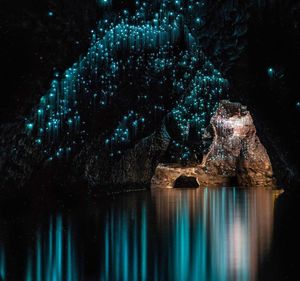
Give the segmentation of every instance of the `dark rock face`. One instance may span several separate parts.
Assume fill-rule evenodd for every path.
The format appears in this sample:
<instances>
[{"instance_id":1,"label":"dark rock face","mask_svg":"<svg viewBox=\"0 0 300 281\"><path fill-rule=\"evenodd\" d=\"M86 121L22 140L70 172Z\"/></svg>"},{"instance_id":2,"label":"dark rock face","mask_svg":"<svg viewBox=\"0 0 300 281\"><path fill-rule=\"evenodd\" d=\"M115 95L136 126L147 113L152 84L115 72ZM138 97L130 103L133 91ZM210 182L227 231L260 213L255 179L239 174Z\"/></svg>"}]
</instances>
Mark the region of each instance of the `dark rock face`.
<instances>
[{"instance_id":1,"label":"dark rock face","mask_svg":"<svg viewBox=\"0 0 300 281\"><path fill-rule=\"evenodd\" d=\"M90 186L117 186L115 185L149 186L150 181L156 167L164 153L167 149L170 141L170 138L164 126L159 131L154 133L148 137L143 139L139 142L131 149L127 150L119 160L112 160L107 153L95 153L95 151L88 150L81 156L87 159L84 170L84 177Z\"/></svg>"},{"instance_id":2,"label":"dark rock face","mask_svg":"<svg viewBox=\"0 0 300 281\"><path fill-rule=\"evenodd\" d=\"M254 186L275 187L275 180L273 176L272 166L266 150L256 134L256 130L251 116L245 107L238 103L232 103L228 101L222 101L211 120L209 129L213 132L213 141L208 151L204 156L201 164L193 167L183 167L177 166L159 165L152 180L152 185L158 187L172 188L176 179L180 176L195 176L200 186L211 186L230 185L233 183L232 179L236 178L239 186Z\"/></svg>"},{"instance_id":3,"label":"dark rock face","mask_svg":"<svg viewBox=\"0 0 300 281\"><path fill-rule=\"evenodd\" d=\"M148 187L156 166L169 146L170 138L164 125L160 130L141 140L134 147L127 150L121 158L117 159L112 159L109 155L110 152L93 143L88 145L71 161L64 163L64 166L69 166L67 173L64 177L63 181L70 181L70 184L81 182L85 183L92 188L96 186L104 186L109 188L114 186L143 187ZM11 124L1 128L1 133L4 137L1 140L1 156L0 160L1 182L1 188L6 189L15 188L19 191L34 179L41 176L47 170L47 177L52 174L55 178L51 178L51 182L62 182L61 173L55 172L61 163L53 163L46 160L44 155L36 145L33 139L28 136L22 124ZM47 182L48 178L44 178L43 181Z\"/></svg>"},{"instance_id":4,"label":"dark rock face","mask_svg":"<svg viewBox=\"0 0 300 281\"><path fill-rule=\"evenodd\" d=\"M18 187L19 188L23 187L31 178L33 174L37 172L41 167L45 160L43 154L41 154L39 148L34 144L34 140L27 135L23 123L9 123L1 126L0 131L1 136L0 155L1 153L0 162L0 188Z\"/></svg>"}]
</instances>

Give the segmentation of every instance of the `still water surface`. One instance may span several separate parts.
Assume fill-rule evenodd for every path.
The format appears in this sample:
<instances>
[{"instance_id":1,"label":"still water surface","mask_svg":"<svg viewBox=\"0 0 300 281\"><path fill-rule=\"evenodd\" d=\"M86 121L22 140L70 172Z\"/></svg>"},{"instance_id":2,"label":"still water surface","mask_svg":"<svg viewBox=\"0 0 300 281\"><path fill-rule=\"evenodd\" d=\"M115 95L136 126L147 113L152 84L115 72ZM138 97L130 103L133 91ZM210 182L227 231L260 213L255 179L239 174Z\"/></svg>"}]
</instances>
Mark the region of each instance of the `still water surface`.
<instances>
[{"instance_id":1,"label":"still water surface","mask_svg":"<svg viewBox=\"0 0 300 281\"><path fill-rule=\"evenodd\" d=\"M178 281L194 281L198 280L213 281L246 281L259 280L260 273L266 266L266 261L270 260L274 217L274 203L281 192L262 189L248 189L228 188L214 189L197 189L155 190L127 194L103 200L85 202L82 206L71 209L67 208L51 209L46 212L27 212L2 218L0 224L0 280L47 281L133 281L144 280L163 281L167 280Z\"/></svg>"}]
</instances>

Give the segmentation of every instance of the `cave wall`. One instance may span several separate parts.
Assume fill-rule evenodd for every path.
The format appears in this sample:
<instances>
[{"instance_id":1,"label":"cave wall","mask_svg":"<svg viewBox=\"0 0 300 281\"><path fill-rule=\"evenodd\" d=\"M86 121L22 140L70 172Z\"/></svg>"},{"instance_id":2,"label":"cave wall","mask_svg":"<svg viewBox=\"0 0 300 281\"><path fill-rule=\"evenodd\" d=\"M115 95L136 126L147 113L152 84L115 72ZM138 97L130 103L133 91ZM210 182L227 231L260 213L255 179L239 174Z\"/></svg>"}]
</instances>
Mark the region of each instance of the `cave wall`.
<instances>
[{"instance_id":1,"label":"cave wall","mask_svg":"<svg viewBox=\"0 0 300 281\"><path fill-rule=\"evenodd\" d=\"M300 5L294 1L261 1L261 5L252 7L248 30L248 45L243 55L238 60L229 73L231 84L231 98L247 104L253 116L254 122L261 140L269 153L273 166L274 172L281 186L286 188L290 186L299 187L299 176L300 160L299 156L300 134L299 120L300 116L298 83L299 79L300 47L299 43L300 33L299 25Z\"/></svg>"},{"instance_id":2,"label":"cave wall","mask_svg":"<svg viewBox=\"0 0 300 281\"><path fill-rule=\"evenodd\" d=\"M228 31L228 26L223 26L221 32L218 23L220 10L224 11L232 1L228 1L227 5L213 2L209 4L207 13L212 18L206 22L203 28L205 36L198 38L203 41L216 42L213 46L209 43L207 49L219 50L218 56L209 55L224 71L230 83L230 98L248 105L251 112L261 140L268 150L277 179L285 187L298 185L300 161L299 153L300 141L299 125L300 109L298 103L300 99L297 82L299 78L299 4L288 1L254 1L249 5L238 4L235 15L231 9L232 15L228 22L234 21L233 30ZM3 65L1 69L1 82L4 90L1 105L1 176L9 174L11 178L19 179L24 182L30 179L41 167L40 163L51 166L37 152L31 139L25 140L23 131L24 119L48 88L55 71L63 71L81 54L86 52L90 39L90 30L95 27L97 19L105 14L109 16L95 1L38 1L30 1L26 3L16 1L3 1L0 27L3 50L0 54ZM217 38L226 38L228 48L219 45ZM123 9L127 5L122 1L114 9ZM95 168L86 168L85 170L95 174ZM12 141L19 146L10 150ZM247 25L247 33L238 27ZM225 36L237 32L237 37ZM230 53L238 50L239 57ZM231 43L238 38L239 44ZM102 183L96 180L93 184Z\"/></svg>"}]
</instances>

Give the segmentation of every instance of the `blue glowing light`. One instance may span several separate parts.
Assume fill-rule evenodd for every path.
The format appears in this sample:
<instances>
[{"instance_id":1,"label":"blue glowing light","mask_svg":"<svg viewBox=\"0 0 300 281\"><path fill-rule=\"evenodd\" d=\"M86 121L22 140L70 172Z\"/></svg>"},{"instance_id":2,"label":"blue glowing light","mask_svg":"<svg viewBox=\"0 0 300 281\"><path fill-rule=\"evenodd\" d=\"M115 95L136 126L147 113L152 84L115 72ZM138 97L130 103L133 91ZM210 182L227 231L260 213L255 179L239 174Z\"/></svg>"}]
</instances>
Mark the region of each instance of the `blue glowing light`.
<instances>
[{"instance_id":1,"label":"blue glowing light","mask_svg":"<svg viewBox=\"0 0 300 281\"><path fill-rule=\"evenodd\" d=\"M4 248L0 243L0 280L5 280L6 276L6 270L5 257L5 253Z\"/></svg>"},{"instance_id":2,"label":"blue glowing light","mask_svg":"<svg viewBox=\"0 0 300 281\"><path fill-rule=\"evenodd\" d=\"M274 77L275 73L275 72L274 68L270 67L271 68L268 68L267 72L269 77L272 78Z\"/></svg>"},{"instance_id":3,"label":"blue glowing light","mask_svg":"<svg viewBox=\"0 0 300 281\"><path fill-rule=\"evenodd\" d=\"M98 0L99 7L100 6L107 6L112 4L112 0Z\"/></svg>"},{"instance_id":4,"label":"blue glowing light","mask_svg":"<svg viewBox=\"0 0 300 281\"><path fill-rule=\"evenodd\" d=\"M131 144L141 137L149 126L168 115L176 124L180 137L175 140L180 150L180 155L173 155L174 158L188 159L192 153L184 144L188 139L191 132L195 131L200 138L218 101L228 87L228 83L201 50L201 47L184 23L182 11L186 9L185 1L175 0L160 1L157 9L149 9L145 2L136 1L136 11L133 15L127 10L120 11L113 23L106 19L100 20L95 30L91 30L91 45L86 54L60 75L56 70L49 90L41 99L37 111L27 125L27 131L39 140L37 144L42 145L47 158L51 159L68 156L69 147L74 151L88 140L90 135L88 123L112 107L114 100L120 97L124 88L124 81L128 81L129 85L140 88L134 103L130 105L130 109L120 118L115 127L104 135L101 141L110 151L111 156L119 155ZM158 99L155 94L150 90L153 84L170 89ZM188 8L198 10L205 4L198 1L190 1ZM111 0L98 0L99 5L106 6L111 4ZM172 109L168 108L168 101L177 100ZM196 17L195 21L201 24L202 18ZM121 52L123 57L118 57Z\"/></svg>"},{"instance_id":5,"label":"blue glowing light","mask_svg":"<svg viewBox=\"0 0 300 281\"><path fill-rule=\"evenodd\" d=\"M32 130L34 125L32 124L34 123L29 123L26 125L27 129Z\"/></svg>"}]
</instances>

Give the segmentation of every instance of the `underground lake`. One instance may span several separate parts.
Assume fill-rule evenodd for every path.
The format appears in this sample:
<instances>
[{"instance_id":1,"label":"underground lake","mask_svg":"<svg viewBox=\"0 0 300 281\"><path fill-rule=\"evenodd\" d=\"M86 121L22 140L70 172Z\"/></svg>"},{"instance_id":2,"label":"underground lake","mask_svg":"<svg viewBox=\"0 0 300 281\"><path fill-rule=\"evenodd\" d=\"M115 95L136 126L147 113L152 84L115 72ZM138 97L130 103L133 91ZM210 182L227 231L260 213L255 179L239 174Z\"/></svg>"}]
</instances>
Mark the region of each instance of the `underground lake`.
<instances>
[{"instance_id":1,"label":"underground lake","mask_svg":"<svg viewBox=\"0 0 300 281\"><path fill-rule=\"evenodd\" d=\"M292 280L293 265L298 261L290 255L299 248L298 244L299 231L295 227L299 216L298 195L267 189L233 188L157 189L110 196L106 200L92 199L85 200L81 207L58 204L35 210L10 213L1 212L0 227L0 272L1 280L46 281L77 281L146 280L161 281L165 280L184 281L206 280L211 281L234 280L246 281L257 280Z\"/></svg>"}]
</instances>

